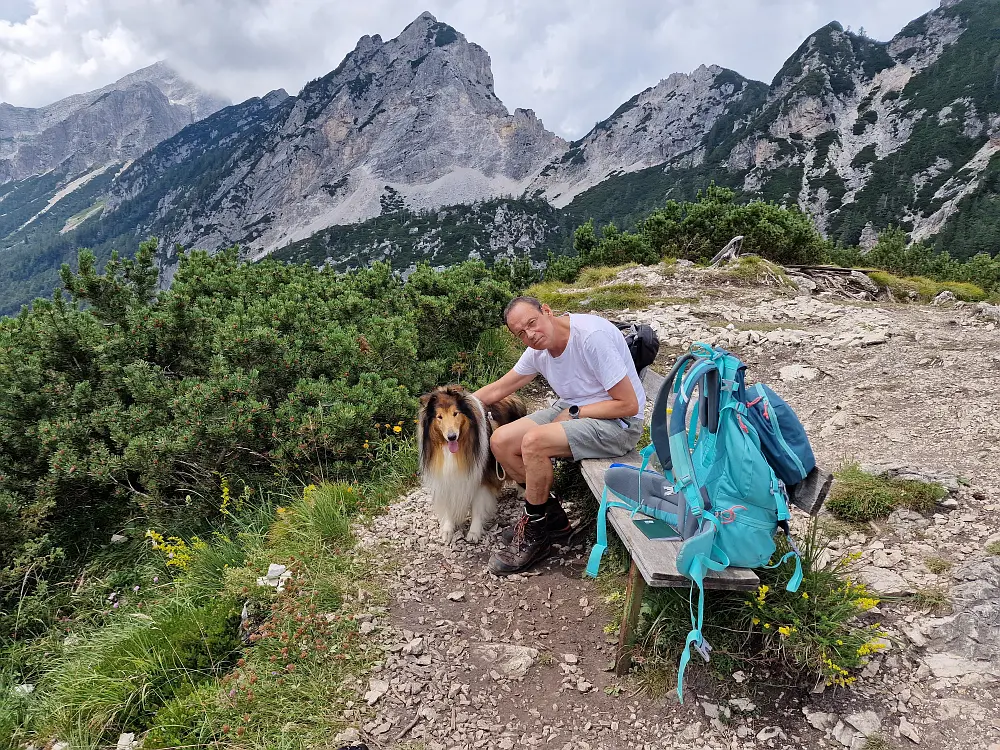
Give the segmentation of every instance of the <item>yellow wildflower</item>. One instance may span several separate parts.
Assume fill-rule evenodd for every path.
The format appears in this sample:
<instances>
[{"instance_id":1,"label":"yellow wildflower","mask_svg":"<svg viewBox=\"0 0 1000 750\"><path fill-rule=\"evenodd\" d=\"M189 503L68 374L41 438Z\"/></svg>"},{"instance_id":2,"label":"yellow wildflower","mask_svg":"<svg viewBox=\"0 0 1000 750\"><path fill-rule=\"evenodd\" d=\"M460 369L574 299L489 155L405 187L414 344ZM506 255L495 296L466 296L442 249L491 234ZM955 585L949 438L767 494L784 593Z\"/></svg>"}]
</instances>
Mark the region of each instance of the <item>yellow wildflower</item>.
<instances>
[{"instance_id":1,"label":"yellow wildflower","mask_svg":"<svg viewBox=\"0 0 1000 750\"><path fill-rule=\"evenodd\" d=\"M761 585L758 589L758 591L756 599L759 604L763 604L765 600L767 592L769 591L769 585Z\"/></svg>"},{"instance_id":2,"label":"yellow wildflower","mask_svg":"<svg viewBox=\"0 0 1000 750\"><path fill-rule=\"evenodd\" d=\"M276 509L276 513L280 515L286 513L287 511L285 507L278 506Z\"/></svg>"},{"instance_id":3,"label":"yellow wildflower","mask_svg":"<svg viewBox=\"0 0 1000 750\"><path fill-rule=\"evenodd\" d=\"M795 631L795 627L785 626L778 627L778 631L782 636L787 637L791 635L791 633Z\"/></svg>"},{"instance_id":4,"label":"yellow wildflower","mask_svg":"<svg viewBox=\"0 0 1000 750\"><path fill-rule=\"evenodd\" d=\"M399 425L393 427L393 432L398 434L399 433L403 430L402 429Z\"/></svg>"},{"instance_id":5,"label":"yellow wildflower","mask_svg":"<svg viewBox=\"0 0 1000 750\"><path fill-rule=\"evenodd\" d=\"M869 641L861 646L857 651L857 656L864 656L876 653L886 648L885 644L877 641Z\"/></svg>"},{"instance_id":6,"label":"yellow wildflower","mask_svg":"<svg viewBox=\"0 0 1000 750\"><path fill-rule=\"evenodd\" d=\"M753 625L757 625L760 623L760 619L756 617L752 618L752 623Z\"/></svg>"},{"instance_id":7,"label":"yellow wildflower","mask_svg":"<svg viewBox=\"0 0 1000 750\"><path fill-rule=\"evenodd\" d=\"M807 592L803 592L802 594L802 598L805 599L809 599L809 596Z\"/></svg>"},{"instance_id":8,"label":"yellow wildflower","mask_svg":"<svg viewBox=\"0 0 1000 750\"><path fill-rule=\"evenodd\" d=\"M766 629L770 629L771 625L769 623L765 623L763 627Z\"/></svg>"}]
</instances>

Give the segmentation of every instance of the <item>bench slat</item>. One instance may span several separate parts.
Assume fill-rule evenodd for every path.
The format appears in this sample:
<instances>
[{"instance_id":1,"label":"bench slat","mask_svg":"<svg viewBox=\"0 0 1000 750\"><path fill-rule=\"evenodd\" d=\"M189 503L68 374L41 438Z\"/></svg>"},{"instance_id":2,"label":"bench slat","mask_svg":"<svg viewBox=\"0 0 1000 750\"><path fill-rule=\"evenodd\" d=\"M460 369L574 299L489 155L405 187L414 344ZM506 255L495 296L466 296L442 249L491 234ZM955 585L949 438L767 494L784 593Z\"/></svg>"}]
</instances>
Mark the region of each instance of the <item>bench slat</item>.
<instances>
[{"instance_id":1,"label":"bench slat","mask_svg":"<svg viewBox=\"0 0 1000 750\"><path fill-rule=\"evenodd\" d=\"M681 543L676 541L651 541L635 526L631 512L622 508L611 508L607 517L625 544L648 586L673 588L689 586L692 582L676 569L676 559ZM730 567L721 572L709 571L704 580L705 589L744 590L755 590L759 585L758 576L750 569ZM643 514L635 514L640 518L644 518Z\"/></svg>"}]
</instances>

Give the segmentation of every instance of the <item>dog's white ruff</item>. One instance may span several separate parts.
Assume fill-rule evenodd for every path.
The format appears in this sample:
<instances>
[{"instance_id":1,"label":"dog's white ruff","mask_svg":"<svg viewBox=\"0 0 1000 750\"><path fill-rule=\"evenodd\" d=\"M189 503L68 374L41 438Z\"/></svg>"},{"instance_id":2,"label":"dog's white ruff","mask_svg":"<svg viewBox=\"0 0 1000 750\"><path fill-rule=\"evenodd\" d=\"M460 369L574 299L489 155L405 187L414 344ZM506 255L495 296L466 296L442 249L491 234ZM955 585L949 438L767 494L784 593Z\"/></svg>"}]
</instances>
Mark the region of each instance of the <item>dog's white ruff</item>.
<instances>
[{"instance_id":1,"label":"dog's white ruff","mask_svg":"<svg viewBox=\"0 0 1000 750\"><path fill-rule=\"evenodd\" d=\"M441 472L436 472L428 465L424 465L423 430L419 431L419 446L423 471L423 485L431 492L433 510L441 525L440 533L442 542L450 542L457 528L471 515L471 524L465 539L471 542L481 541L486 525L492 522L496 512L496 497L491 488L483 483L483 475L490 453L487 416L481 402L472 396L468 400L474 407L476 415L475 426L479 434L479 451L472 466L466 471L461 468L454 454L445 452Z\"/></svg>"}]
</instances>

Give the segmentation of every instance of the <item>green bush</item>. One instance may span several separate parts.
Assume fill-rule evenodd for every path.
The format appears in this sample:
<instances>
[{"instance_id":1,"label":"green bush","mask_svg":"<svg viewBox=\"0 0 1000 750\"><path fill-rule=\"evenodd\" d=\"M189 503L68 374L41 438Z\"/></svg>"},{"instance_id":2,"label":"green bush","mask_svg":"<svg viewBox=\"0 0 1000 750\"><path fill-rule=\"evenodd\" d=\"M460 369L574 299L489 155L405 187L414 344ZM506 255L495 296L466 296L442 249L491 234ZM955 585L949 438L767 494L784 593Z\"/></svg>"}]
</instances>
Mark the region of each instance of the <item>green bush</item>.
<instances>
[{"instance_id":1,"label":"green bush","mask_svg":"<svg viewBox=\"0 0 1000 750\"><path fill-rule=\"evenodd\" d=\"M549 255L544 274L544 282L555 281L566 283L574 282L582 266L581 260L579 256L562 255L556 256L551 253Z\"/></svg>"},{"instance_id":2,"label":"green bush","mask_svg":"<svg viewBox=\"0 0 1000 750\"><path fill-rule=\"evenodd\" d=\"M583 224L574 233L574 248L581 266L612 266L630 263L651 265L666 257L703 261L709 259L737 235L744 236L743 249L779 264L812 263L822 260L827 245L809 218L797 209L759 201L738 204L735 191L713 185L698 194L697 201L670 201L640 222L634 232L620 231L612 222L604 226L599 237L592 221ZM546 274L546 280L572 281L573 277L562 268Z\"/></svg>"},{"instance_id":3,"label":"green bush","mask_svg":"<svg viewBox=\"0 0 1000 750\"><path fill-rule=\"evenodd\" d=\"M508 286L513 293L517 293L529 286L542 280L543 272L533 264L529 256L521 256L513 259L501 258L495 261L491 269L491 277L499 283Z\"/></svg>"},{"instance_id":4,"label":"green bush","mask_svg":"<svg viewBox=\"0 0 1000 750\"><path fill-rule=\"evenodd\" d=\"M849 522L862 523L886 517L895 509L903 507L926 513L933 511L937 501L947 496L947 491L939 485L917 481L876 476L862 471L857 464L849 464L835 474L836 479L826 504L827 509L836 517Z\"/></svg>"},{"instance_id":5,"label":"green bush","mask_svg":"<svg viewBox=\"0 0 1000 750\"><path fill-rule=\"evenodd\" d=\"M8 609L15 598L27 601L44 589L46 580L68 574L111 535L129 529L132 518L147 517L145 524L170 528L218 518L222 471L230 477L237 496L245 485L266 485L277 472L341 478L366 470L374 454L363 446L381 439L377 424L401 423L410 435L417 395L451 376L460 353L475 350L484 332L496 328L515 281L526 277L523 262L493 273L480 262L468 262L439 273L420 265L405 282L385 264L345 274L266 261L250 265L239 262L237 250L184 255L169 291L156 291L155 242L144 243L134 261L113 259L99 275L92 253L81 252L78 272L63 267L63 283L72 303L60 294L0 323L0 374L6 387L0 397L0 606ZM41 611L36 618L20 618L37 631L47 623ZM146 527L130 528L140 536Z\"/></svg>"},{"instance_id":6,"label":"green bush","mask_svg":"<svg viewBox=\"0 0 1000 750\"><path fill-rule=\"evenodd\" d=\"M738 234L744 237L742 250L782 265L815 263L822 259L826 244L808 216L797 209L760 201L737 203L735 191L712 185L693 202L668 201L664 208L654 212L640 224L639 231L660 256L684 258L697 262L709 259Z\"/></svg>"}]
</instances>

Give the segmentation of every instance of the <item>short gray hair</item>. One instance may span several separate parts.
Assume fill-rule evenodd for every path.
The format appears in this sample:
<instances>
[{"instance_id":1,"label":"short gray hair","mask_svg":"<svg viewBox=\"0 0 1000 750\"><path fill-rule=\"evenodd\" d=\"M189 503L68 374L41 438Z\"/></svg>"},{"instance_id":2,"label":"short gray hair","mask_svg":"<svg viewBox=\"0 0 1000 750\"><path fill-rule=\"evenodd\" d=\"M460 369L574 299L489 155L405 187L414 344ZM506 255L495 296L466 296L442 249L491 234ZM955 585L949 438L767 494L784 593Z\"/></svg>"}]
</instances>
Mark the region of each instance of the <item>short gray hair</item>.
<instances>
[{"instance_id":1,"label":"short gray hair","mask_svg":"<svg viewBox=\"0 0 1000 750\"><path fill-rule=\"evenodd\" d=\"M510 301L506 306L503 312L503 319L505 324L507 324L509 314L515 306L521 303L527 304L537 311L542 312L542 303L536 297L530 296L517 296Z\"/></svg>"}]
</instances>

